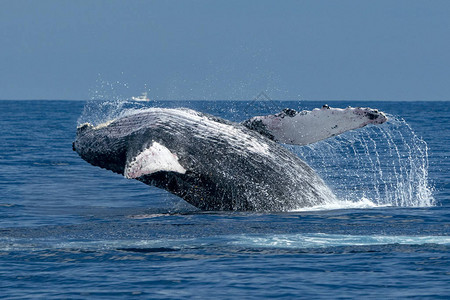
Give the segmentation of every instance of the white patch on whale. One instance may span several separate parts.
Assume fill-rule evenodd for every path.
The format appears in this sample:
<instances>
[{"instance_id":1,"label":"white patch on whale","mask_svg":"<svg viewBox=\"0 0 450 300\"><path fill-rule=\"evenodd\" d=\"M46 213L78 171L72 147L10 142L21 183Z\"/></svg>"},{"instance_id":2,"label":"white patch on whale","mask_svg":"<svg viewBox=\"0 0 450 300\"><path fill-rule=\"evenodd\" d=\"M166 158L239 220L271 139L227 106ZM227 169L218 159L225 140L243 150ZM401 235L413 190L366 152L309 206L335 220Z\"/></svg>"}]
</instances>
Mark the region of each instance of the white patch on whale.
<instances>
[{"instance_id":1,"label":"white patch on whale","mask_svg":"<svg viewBox=\"0 0 450 300\"><path fill-rule=\"evenodd\" d=\"M179 173L184 174L186 171L180 164L177 156L168 149L162 145L156 142L152 142L152 146L139 153L136 157L126 164L124 174L125 177L131 179L137 178L141 176L151 174L160 171L170 171Z\"/></svg>"}]
</instances>

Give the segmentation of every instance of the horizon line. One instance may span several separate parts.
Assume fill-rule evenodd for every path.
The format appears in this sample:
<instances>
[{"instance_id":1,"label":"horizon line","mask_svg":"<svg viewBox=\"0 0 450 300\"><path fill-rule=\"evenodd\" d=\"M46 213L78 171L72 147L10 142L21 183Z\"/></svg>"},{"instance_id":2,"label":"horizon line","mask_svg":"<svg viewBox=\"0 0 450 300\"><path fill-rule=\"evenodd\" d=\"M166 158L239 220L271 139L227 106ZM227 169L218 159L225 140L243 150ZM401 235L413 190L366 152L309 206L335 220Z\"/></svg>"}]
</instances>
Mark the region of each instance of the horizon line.
<instances>
[{"instance_id":1,"label":"horizon line","mask_svg":"<svg viewBox=\"0 0 450 300\"><path fill-rule=\"evenodd\" d=\"M286 102L299 101L297 102L306 101L343 101L348 101L350 102L361 101L376 102L374 101L385 102L446 102L450 101L450 99L433 99L429 100L417 99L402 99L398 100L390 99L270 99L266 100L252 99L199 99L160 99L156 100L151 100L147 103L163 101L277 101ZM0 101L81 101L108 101L113 100L95 99L0 99Z\"/></svg>"}]
</instances>

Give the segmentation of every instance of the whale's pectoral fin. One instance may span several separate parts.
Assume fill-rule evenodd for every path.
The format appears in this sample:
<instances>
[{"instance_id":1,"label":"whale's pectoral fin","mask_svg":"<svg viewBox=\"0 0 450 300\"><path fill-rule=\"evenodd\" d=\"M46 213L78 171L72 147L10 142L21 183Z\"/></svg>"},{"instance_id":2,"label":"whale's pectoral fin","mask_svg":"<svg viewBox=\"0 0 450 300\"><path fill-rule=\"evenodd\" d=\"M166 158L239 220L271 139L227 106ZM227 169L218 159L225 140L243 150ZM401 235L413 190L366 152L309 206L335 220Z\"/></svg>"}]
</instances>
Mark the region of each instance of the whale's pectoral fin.
<instances>
[{"instance_id":1,"label":"whale's pectoral fin","mask_svg":"<svg viewBox=\"0 0 450 300\"><path fill-rule=\"evenodd\" d=\"M160 171L175 172L183 174L187 172L179 162L177 155L172 153L169 149L157 142L153 142L150 147L147 148L135 155L127 158L127 162L125 167L124 176L127 178L137 178L146 175L152 174Z\"/></svg>"},{"instance_id":2,"label":"whale's pectoral fin","mask_svg":"<svg viewBox=\"0 0 450 300\"><path fill-rule=\"evenodd\" d=\"M363 127L369 124L381 124L387 121L386 115L378 110L369 108L357 108L349 107L345 109L334 108L324 105L321 109L317 108L311 111L304 111L298 112L292 109L285 109L279 113L273 115L263 116L257 116L241 123L248 128L254 130L275 141L288 144L305 145L313 143L330 137L335 136L347 131Z\"/></svg>"}]
</instances>

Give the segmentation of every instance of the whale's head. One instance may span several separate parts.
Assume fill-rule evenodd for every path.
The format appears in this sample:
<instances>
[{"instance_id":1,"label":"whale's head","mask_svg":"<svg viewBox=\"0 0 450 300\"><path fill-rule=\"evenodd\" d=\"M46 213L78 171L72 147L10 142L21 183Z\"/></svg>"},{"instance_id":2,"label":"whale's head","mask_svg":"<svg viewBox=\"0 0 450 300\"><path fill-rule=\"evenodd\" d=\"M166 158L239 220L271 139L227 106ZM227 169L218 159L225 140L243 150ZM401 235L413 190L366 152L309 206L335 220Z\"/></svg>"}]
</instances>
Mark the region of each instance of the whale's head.
<instances>
[{"instance_id":1,"label":"whale's head","mask_svg":"<svg viewBox=\"0 0 450 300\"><path fill-rule=\"evenodd\" d=\"M120 118L111 120L102 124L94 125L88 123L82 124L77 127L76 139L73 143L73 149L85 160L93 165L101 167L123 175L127 178L135 178L161 171L185 173L186 171L179 163L179 152L183 150L183 137L176 122L176 116L171 118L165 110L152 110L142 113L131 113ZM168 122L164 120L169 118L172 122Z\"/></svg>"}]
</instances>

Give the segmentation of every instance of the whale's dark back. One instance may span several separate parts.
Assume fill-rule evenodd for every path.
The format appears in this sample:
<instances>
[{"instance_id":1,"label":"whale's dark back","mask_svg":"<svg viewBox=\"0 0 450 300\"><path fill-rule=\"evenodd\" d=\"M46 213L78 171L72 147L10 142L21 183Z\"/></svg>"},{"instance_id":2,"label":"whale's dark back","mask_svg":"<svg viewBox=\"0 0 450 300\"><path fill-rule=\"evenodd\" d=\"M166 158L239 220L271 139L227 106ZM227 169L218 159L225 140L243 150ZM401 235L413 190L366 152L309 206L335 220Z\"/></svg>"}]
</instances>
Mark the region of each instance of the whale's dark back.
<instances>
[{"instance_id":1,"label":"whale's dark back","mask_svg":"<svg viewBox=\"0 0 450 300\"><path fill-rule=\"evenodd\" d=\"M295 155L271 140L241 125L208 115L189 110L179 109L151 109L118 119L107 125L96 128L89 125L82 126L78 130L74 148L84 160L94 165L111 170L116 173L123 174L127 163L155 142L161 144L178 157L179 163L187 172L159 171L136 178L144 183L162 188L184 199L193 205L204 210L235 210L282 211L322 204L335 197L329 189L310 167Z\"/></svg>"}]
</instances>

